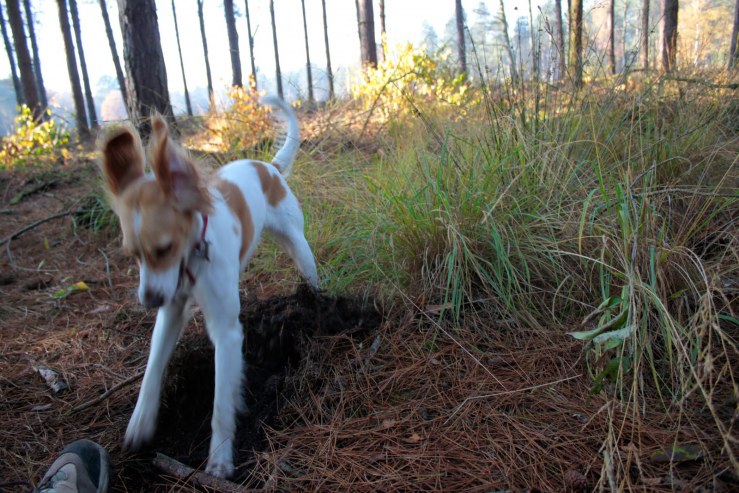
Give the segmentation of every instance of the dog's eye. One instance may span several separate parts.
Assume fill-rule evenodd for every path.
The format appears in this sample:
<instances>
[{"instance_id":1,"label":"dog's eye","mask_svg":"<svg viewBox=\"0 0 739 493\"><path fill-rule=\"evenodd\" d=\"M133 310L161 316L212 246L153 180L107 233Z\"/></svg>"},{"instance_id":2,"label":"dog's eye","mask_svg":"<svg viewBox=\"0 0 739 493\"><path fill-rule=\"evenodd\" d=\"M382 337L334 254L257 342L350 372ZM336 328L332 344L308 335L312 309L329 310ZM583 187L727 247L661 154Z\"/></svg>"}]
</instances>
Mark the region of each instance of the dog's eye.
<instances>
[{"instance_id":1,"label":"dog's eye","mask_svg":"<svg viewBox=\"0 0 739 493\"><path fill-rule=\"evenodd\" d=\"M162 246L156 248L154 252L156 257L158 258L162 258L164 257L171 252L172 248L172 243L169 243L169 244Z\"/></svg>"}]
</instances>

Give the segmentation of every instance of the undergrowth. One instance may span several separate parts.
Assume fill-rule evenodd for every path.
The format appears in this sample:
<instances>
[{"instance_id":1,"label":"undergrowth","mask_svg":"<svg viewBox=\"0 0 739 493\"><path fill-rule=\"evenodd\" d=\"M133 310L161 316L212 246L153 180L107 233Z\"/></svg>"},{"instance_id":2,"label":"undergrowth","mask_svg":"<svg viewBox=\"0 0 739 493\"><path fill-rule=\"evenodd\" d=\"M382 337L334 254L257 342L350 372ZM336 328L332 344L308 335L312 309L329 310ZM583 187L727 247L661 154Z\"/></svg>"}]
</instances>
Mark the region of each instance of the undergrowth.
<instances>
[{"instance_id":1,"label":"undergrowth","mask_svg":"<svg viewBox=\"0 0 739 493\"><path fill-rule=\"evenodd\" d=\"M737 464L730 422L720 416L717 404L739 394L736 378L739 356L734 335L739 325L736 309L739 274L737 141L736 110L729 93L644 79L639 90L592 86L588 93L572 94L549 88L527 87L529 98L536 91L537 111L525 100L516 100L517 88L480 93L482 104L457 111L401 91L390 107L397 113L378 112L382 146L379 152L366 155L363 162L347 165L340 155L329 165L316 165L310 157L296 167L299 186L305 186L300 173L322 176L303 191L307 204L309 240L316 247L327 287L337 291L357 286L387 300L404 300L454 323L493 312L510 327L572 328L572 336L582 340L593 393L607 393L637 418L644 412L645 395L656 396L663 408L684 411L696 396L714 421L732 465ZM616 455L619 430L615 427L605 446ZM413 111L397 109L402 104L412 105Z\"/></svg>"}]
</instances>

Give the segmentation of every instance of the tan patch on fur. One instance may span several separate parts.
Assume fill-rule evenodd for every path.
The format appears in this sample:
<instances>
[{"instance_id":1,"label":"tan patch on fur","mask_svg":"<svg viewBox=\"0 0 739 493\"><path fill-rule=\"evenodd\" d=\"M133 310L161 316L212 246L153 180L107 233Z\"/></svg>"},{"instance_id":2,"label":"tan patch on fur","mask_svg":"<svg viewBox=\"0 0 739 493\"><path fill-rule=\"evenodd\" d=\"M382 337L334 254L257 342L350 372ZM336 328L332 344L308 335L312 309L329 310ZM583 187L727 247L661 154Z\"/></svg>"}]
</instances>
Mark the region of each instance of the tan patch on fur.
<instances>
[{"instance_id":1,"label":"tan patch on fur","mask_svg":"<svg viewBox=\"0 0 739 493\"><path fill-rule=\"evenodd\" d=\"M123 248L130 254L144 261L153 271L164 271L176 265L182 257L193 226L193 213L182 211L173 206L171 201L164 195L155 181L147 180L138 183L126 190L116 201L116 209L119 214L123 236ZM140 229L136 232L136 222L134 218L136 214L140 215Z\"/></svg>"},{"instance_id":2,"label":"tan patch on fur","mask_svg":"<svg viewBox=\"0 0 739 493\"><path fill-rule=\"evenodd\" d=\"M287 192L279 176L272 174L268 168L262 163L255 161L251 162L258 174L262 189L270 205L274 207L280 203L286 196Z\"/></svg>"},{"instance_id":3,"label":"tan patch on fur","mask_svg":"<svg viewBox=\"0 0 739 493\"><path fill-rule=\"evenodd\" d=\"M223 196L226 201L229 208L237 217L241 223L242 235L242 242L239 254L239 259L243 260L254 237L254 226L250 210L246 202L240 189L232 182L218 177L214 182L213 185Z\"/></svg>"}]
</instances>

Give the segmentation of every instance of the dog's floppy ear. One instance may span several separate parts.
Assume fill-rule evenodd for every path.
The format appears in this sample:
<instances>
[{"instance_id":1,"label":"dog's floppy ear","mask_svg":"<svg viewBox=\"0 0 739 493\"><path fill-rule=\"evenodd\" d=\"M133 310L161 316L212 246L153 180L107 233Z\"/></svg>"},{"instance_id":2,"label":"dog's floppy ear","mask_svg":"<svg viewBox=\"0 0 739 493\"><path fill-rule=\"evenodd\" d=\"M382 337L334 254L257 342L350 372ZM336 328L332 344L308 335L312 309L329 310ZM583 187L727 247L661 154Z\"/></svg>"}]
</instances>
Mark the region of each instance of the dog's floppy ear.
<instances>
[{"instance_id":1,"label":"dog's floppy ear","mask_svg":"<svg viewBox=\"0 0 739 493\"><path fill-rule=\"evenodd\" d=\"M181 148L169 138L169 130L166 122L162 116L155 113L152 117L152 133L148 149L150 163L158 184L165 195L171 199L176 206L182 210L208 212L211 207L210 195L196 167L185 150Z\"/></svg>"},{"instance_id":2,"label":"dog's floppy ear","mask_svg":"<svg viewBox=\"0 0 739 493\"><path fill-rule=\"evenodd\" d=\"M121 126L107 133L101 141L100 148L102 155L102 171L108 190L116 196L120 195L128 186L144 174L144 154L140 138L137 132L129 126Z\"/></svg>"}]
</instances>

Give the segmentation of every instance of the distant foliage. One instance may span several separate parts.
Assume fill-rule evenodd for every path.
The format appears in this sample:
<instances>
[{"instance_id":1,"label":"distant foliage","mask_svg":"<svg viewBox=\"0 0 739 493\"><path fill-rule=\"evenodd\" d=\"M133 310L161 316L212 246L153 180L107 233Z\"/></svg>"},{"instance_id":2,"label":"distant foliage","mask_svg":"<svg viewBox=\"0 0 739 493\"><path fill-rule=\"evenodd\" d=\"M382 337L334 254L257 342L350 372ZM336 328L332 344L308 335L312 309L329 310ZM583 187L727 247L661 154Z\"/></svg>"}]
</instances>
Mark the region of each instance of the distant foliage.
<instances>
[{"instance_id":1,"label":"distant foliage","mask_svg":"<svg viewBox=\"0 0 739 493\"><path fill-rule=\"evenodd\" d=\"M218 114L216 118L211 119L209 125L211 131L216 138L213 143L219 151L240 151L257 146L272 127L269 112L259 101L261 95L251 87L240 87L234 86L228 93L231 103L227 111Z\"/></svg>"},{"instance_id":2,"label":"distant foliage","mask_svg":"<svg viewBox=\"0 0 739 493\"><path fill-rule=\"evenodd\" d=\"M60 151L69 143L69 132L55 120L50 118L44 121L34 119L31 110L24 104L20 109L19 115L15 119L15 132L3 138L0 150L0 167L9 168L19 164L25 164L31 159L43 156L48 156ZM46 114L50 115L49 109Z\"/></svg>"},{"instance_id":3,"label":"distant foliage","mask_svg":"<svg viewBox=\"0 0 739 493\"><path fill-rule=\"evenodd\" d=\"M451 105L460 106L470 101L471 95L463 74L458 74L449 49L441 49L431 54L410 44L387 50L386 58L374 69L367 69L360 80L353 84L350 89L352 96L360 100L367 109L379 108L384 116L396 115L411 112L414 105L442 102Z\"/></svg>"}]
</instances>

